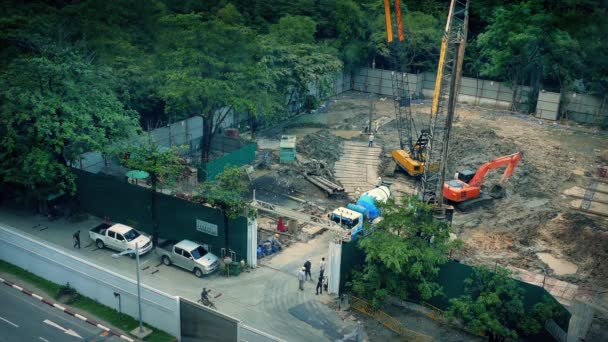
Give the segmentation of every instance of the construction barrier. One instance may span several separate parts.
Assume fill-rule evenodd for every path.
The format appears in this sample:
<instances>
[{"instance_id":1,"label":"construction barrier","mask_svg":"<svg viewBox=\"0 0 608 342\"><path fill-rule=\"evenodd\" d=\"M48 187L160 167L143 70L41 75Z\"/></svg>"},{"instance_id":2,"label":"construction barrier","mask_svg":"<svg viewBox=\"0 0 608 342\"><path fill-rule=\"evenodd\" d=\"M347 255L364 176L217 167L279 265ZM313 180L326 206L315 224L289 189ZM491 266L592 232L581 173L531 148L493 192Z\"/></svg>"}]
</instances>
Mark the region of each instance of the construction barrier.
<instances>
[{"instance_id":1,"label":"construction barrier","mask_svg":"<svg viewBox=\"0 0 608 342\"><path fill-rule=\"evenodd\" d=\"M403 337L408 341L424 342L425 341L433 341L433 338L427 335L403 327L400 321L380 310L376 309L369 303L359 298L352 296L351 299L351 308L353 308L360 312L372 317L385 326L399 335Z\"/></svg>"}]
</instances>

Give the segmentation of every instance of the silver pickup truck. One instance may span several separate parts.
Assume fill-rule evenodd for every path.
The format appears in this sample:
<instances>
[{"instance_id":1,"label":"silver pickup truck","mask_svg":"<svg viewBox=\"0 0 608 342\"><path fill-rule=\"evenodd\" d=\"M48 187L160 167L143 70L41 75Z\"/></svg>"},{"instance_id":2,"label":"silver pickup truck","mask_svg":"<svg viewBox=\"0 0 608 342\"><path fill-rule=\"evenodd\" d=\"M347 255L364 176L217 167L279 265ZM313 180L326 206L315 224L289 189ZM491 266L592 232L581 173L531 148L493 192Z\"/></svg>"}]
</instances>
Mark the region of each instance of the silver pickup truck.
<instances>
[{"instance_id":1,"label":"silver pickup truck","mask_svg":"<svg viewBox=\"0 0 608 342\"><path fill-rule=\"evenodd\" d=\"M208 251L206 247L189 240L183 240L177 243L171 240L167 240L160 242L155 250L163 263L168 266L173 264L192 272L198 277L214 272L218 268L219 262L217 256Z\"/></svg>"}]
</instances>

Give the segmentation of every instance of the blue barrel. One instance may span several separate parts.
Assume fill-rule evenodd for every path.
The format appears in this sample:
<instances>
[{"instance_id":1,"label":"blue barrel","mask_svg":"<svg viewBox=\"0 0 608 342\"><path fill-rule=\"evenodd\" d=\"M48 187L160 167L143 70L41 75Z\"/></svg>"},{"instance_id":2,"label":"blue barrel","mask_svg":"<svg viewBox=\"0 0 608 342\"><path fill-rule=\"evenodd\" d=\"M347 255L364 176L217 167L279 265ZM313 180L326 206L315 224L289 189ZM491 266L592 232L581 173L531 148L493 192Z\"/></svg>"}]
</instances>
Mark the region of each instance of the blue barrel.
<instances>
[{"instance_id":1,"label":"blue barrel","mask_svg":"<svg viewBox=\"0 0 608 342\"><path fill-rule=\"evenodd\" d=\"M380 216L380 211L375 205L375 198L371 196L367 195L362 195L359 199L356 204L358 206L364 207L367 212L367 216L368 220L372 220Z\"/></svg>"}]
</instances>

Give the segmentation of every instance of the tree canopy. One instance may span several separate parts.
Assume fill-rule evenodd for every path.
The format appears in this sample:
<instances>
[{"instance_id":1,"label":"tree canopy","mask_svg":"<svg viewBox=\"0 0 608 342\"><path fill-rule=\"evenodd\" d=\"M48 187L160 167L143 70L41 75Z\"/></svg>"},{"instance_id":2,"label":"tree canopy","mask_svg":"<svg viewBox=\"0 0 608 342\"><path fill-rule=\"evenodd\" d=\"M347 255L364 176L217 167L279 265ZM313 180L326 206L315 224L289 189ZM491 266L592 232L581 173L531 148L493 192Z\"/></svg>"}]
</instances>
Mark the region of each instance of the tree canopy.
<instances>
[{"instance_id":1,"label":"tree canopy","mask_svg":"<svg viewBox=\"0 0 608 342\"><path fill-rule=\"evenodd\" d=\"M377 67L414 72L435 71L449 0L429 0L402 2L403 25L406 39L403 43L386 44L383 2L379 0L241 0L179 1L175 0L63 1L36 0L27 2L4 0L0 16L1 140L2 169L0 181L43 192L45 188L72 189L71 177L66 166L80 150L101 150L111 140L128 136L141 125L146 129L197 114L205 119L202 160L206 161L213 136L230 110L249 114L251 118L278 119L305 98L310 99L309 86L313 83L329 94L329 79L342 70L349 72L374 63ZM608 3L586 0L553 1L539 0L480 0L471 2L470 25L464 73L532 87L531 97L540 89L568 89L604 96L608 91L608 45L604 43L608 30Z\"/></svg>"},{"instance_id":2,"label":"tree canopy","mask_svg":"<svg viewBox=\"0 0 608 342\"><path fill-rule=\"evenodd\" d=\"M363 270L355 273L354 279L352 283L352 290L356 293L370 299L374 305L380 306L389 294L403 299L410 298L428 299L441 293L440 285L435 281L439 271L439 266L447 261L450 250L457 247L458 242L450 242L449 229L447 224L434 220L431 214L432 206L422 203L416 197L402 199L402 203L397 204L391 199L381 206L383 219L376 228L369 227L367 236L361 238L359 245L365 252L366 258Z\"/></svg>"},{"instance_id":3,"label":"tree canopy","mask_svg":"<svg viewBox=\"0 0 608 342\"><path fill-rule=\"evenodd\" d=\"M509 271L503 268L498 268L495 272L484 266L474 269L473 275L465 280L465 295L461 297L450 300L450 307L447 314L450 319L458 318L466 328L475 333L482 333L488 337L489 341L503 341L507 339L515 339L519 336L530 335L539 332L544 326L545 321L556 316L559 306L552 298L546 298L531 308L526 308L524 304L523 289L517 285L516 281L510 277Z\"/></svg>"}]
</instances>

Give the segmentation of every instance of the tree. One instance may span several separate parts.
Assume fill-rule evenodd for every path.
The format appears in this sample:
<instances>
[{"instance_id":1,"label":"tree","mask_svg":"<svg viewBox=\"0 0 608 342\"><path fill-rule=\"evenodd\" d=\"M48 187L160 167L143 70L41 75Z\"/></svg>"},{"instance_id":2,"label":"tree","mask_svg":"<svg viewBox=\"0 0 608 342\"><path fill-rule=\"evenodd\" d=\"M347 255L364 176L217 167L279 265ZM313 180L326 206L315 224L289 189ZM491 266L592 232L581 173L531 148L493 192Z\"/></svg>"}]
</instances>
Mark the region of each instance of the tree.
<instances>
[{"instance_id":1,"label":"tree","mask_svg":"<svg viewBox=\"0 0 608 342\"><path fill-rule=\"evenodd\" d=\"M125 166L134 170L139 170L147 172L150 178L151 192L151 206L152 238L153 244L156 246L158 242L159 232L159 224L157 210L157 194L159 185L173 183L177 177L185 170L179 154L179 150L176 146L169 149L162 148L152 137L148 136L137 143L135 143L123 150L128 153L128 158L121 159Z\"/></svg>"},{"instance_id":2,"label":"tree","mask_svg":"<svg viewBox=\"0 0 608 342\"><path fill-rule=\"evenodd\" d=\"M167 103L168 109L183 117L199 115L203 118L203 129L201 143L201 162L205 164L208 160L213 136L229 114L234 110L241 111L255 108L256 103L252 102L246 91L254 87L249 85L256 82L258 78L256 65L253 55L256 40L252 31L236 22L234 18L240 16L233 5L227 5L211 18L207 18L201 14L180 14L165 16L162 20L164 27L162 41L163 47L159 57L160 78L160 95Z\"/></svg>"},{"instance_id":3,"label":"tree","mask_svg":"<svg viewBox=\"0 0 608 342\"><path fill-rule=\"evenodd\" d=\"M414 297L428 299L441 293L440 285L435 281L439 270L439 266L448 260L447 255L457 244L449 241L449 230L447 224L433 220L431 213L432 206L422 203L416 197L402 199L401 205L397 205L393 199L389 199L386 204L381 205L383 219L376 229L372 229L367 236L360 239L359 246L365 251L366 257L363 271L355 274L352 288L355 293L371 299L374 306L380 306L384 301L387 295L393 295L403 299Z\"/></svg>"},{"instance_id":4,"label":"tree","mask_svg":"<svg viewBox=\"0 0 608 342\"><path fill-rule=\"evenodd\" d=\"M243 172L239 169L235 167L226 167L224 171L217 176L214 181L206 182L200 185L200 194L196 200L200 202L204 202L212 205L222 210L224 219L225 235L225 245L227 250L229 250L229 220L237 218L244 213L247 208L247 202L244 197L245 192L247 189Z\"/></svg>"},{"instance_id":5,"label":"tree","mask_svg":"<svg viewBox=\"0 0 608 342\"><path fill-rule=\"evenodd\" d=\"M390 54L386 56L394 69L410 72L417 72L420 70L434 70L437 66L443 30L442 23L439 17L435 17L429 14L418 12L408 12L403 15L403 22L407 24L403 27L405 39L403 43L395 42L389 45L390 50Z\"/></svg>"},{"instance_id":6,"label":"tree","mask_svg":"<svg viewBox=\"0 0 608 342\"><path fill-rule=\"evenodd\" d=\"M560 306L553 300L546 298L529 310L525 307L523 299L523 289L517 285L516 281L510 277L509 271L503 268L498 268L495 272L484 266L475 269L473 275L465 280L465 295L461 297L450 300L450 307L447 313L449 319L458 318L466 328L475 333L484 333L490 341L504 341L508 339L516 339L520 335L528 335L537 333L543 327L546 320L557 316Z\"/></svg>"},{"instance_id":7,"label":"tree","mask_svg":"<svg viewBox=\"0 0 608 342\"><path fill-rule=\"evenodd\" d=\"M312 21L304 17L290 17L271 27L271 34L262 37L260 49L265 52L262 62L274 80L277 93L281 98L277 99L283 108L287 107L299 98L308 94L310 85L317 85L322 88L327 85L342 68L342 62L338 59L336 50L328 46L317 44L311 44L309 38L313 31ZM299 22L289 31L289 35L284 36L283 29L288 23ZM286 96L287 103L283 102ZM309 37L307 38L296 38L294 37Z\"/></svg>"},{"instance_id":8,"label":"tree","mask_svg":"<svg viewBox=\"0 0 608 342\"><path fill-rule=\"evenodd\" d=\"M89 151L101 151L113 141L133 134L138 128L135 112L125 109L114 91L114 81L110 69L94 65L79 49L64 42L55 42L39 36L25 34L20 36L27 49L11 60L0 76L0 182L13 184L40 199L51 193L61 191L71 193L75 191L74 177L70 171L69 165L77 162L80 154Z\"/></svg>"}]
</instances>

